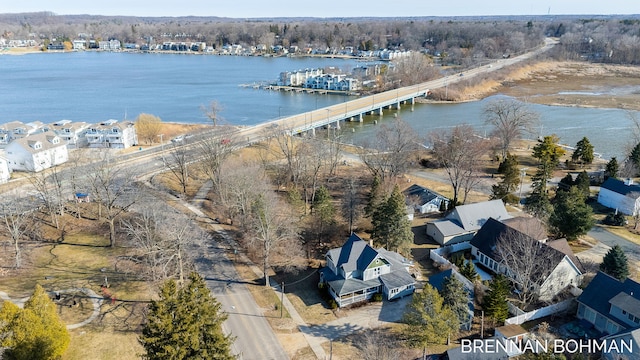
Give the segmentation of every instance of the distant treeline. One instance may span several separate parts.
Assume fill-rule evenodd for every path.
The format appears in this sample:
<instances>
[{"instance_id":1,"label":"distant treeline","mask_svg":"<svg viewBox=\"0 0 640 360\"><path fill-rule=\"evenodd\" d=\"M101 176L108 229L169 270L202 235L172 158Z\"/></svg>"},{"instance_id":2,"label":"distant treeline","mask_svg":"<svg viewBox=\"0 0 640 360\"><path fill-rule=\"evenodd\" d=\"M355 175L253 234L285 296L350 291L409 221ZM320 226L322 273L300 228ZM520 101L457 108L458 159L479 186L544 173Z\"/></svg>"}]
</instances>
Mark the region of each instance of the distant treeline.
<instances>
[{"instance_id":1,"label":"distant treeline","mask_svg":"<svg viewBox=\"0 0 640 360\"><path fill-rule=\"evenodd\" d=\"M447 64L467 66L481 62L523 52L542 44L544 36L559 37L561 43L552 55L560 60L580 60L626 64L640 64L640 16L563 16L459 17L445 18L431 17L393 18L326 18L235 19L212 17L141 17L78 15L58 15L48 12L0 15L0 31L6 40L35 38L40 41L69 41L80 38L100 40L117 39L124 43L203 42L216 48L229 44L248 46L265 45L269 48L278 45L285 47L296 46L301 49L339 49L350 47L360 50L394 49L417 50L439 57Z\"/></svg>"}]
</instances>

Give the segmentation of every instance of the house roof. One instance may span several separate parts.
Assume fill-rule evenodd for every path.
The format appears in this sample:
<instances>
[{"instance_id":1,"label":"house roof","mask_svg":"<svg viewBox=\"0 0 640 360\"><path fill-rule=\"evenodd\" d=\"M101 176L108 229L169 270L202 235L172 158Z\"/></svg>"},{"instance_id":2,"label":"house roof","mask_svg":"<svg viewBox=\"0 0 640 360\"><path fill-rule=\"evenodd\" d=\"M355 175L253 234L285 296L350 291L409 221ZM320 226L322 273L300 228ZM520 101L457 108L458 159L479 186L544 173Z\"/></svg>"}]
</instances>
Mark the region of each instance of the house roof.
<instances>
[{"instance_id":1,"label":"house roof","mask_svg":"<svg viewBox=\"0 0 640 360\"><path fill-rule=\"evenodd\" d=\"M403 191L403 194L407 197L411 199L418 199L417 203L420 205L424 205L437 198L448 199L442 195L441 195L434 191L416 184L413 184L408 188Z\"/></svg>"},{"instance_id":2,"label":"house roof","mask_svg":"<svg viewBox=\"0 0 640 360\"><path fill-rule=\"evenodd\" d=\"M529 332L521 326L517 324L509 324L507 325L506 325L495 328L495 331L498 332L508 338L526 334Z\"/></svg>"},{"instance_id":3,"label":"house roof","mask_svg":"<svg viewBox=\"0 0 640 360\"><path fill-rule=\"evenodd\" d=\"M460 226L466 230L479 230L490 217L501 221L512 217L507 212L501 199L482 202L458 206L445 218L458 220Z\"/></svg>"},{"instance_id":4,"label":"house roof","mask_svg":"<svg viewBox=\"0 0 640 360\"><path fill-rule=\"evenodd\" d=\"M380 280L377 278L365 281L355 278L350 278L348 279L340 279L328 282L332 289L340 296L352 293L357 291L375 287L380 286Z\"/></svg>"},{"instance_id":5,"label":"house roof","mask_svg":"<svg viewBox=\"0 0 640 360\"><path fill-rule=\"evenodd\" d=\"M10 146L14 143L25 149L27 151L32 154L38 153L46 150L63 146L67 146L60 140L57 145L53 143L53 139L58 138L53 132L43 132L14 140ZM41 148L37 149L33 146L38 142L42 144Z\"/></svg>"},{"instance_id":6,"label":"house roof","mask_svg":"<svg viewBox=\"0 0 640 360\"><path fill-rule=\"evenodd\" d=\"M542 241L548 239L547 229L544 223L538 219L534 217L525 217L521 216L519 217L515 217L508 219L503 220L502 222L510 227L530 236L531 237L539 241Z\"/></svg>"},{"instance_id":7,"label":"house roof","mask_svg":"<svg viewBox=\"0 0 640 360\"><path fill-rule=\"evenodd\" d=\"M389 289L391 289L409 285L412 285L416 283L416 281L408 272L404 271L393 271L389 273L381 275L379 278L382 283Z\"/></svg>"},{"instance_id":8,"label":"house roof","mask_svg":"<svg viewBox=\"0 0 640 360\"><path fill-rule=\"evenodd\" d=\"M575 255L571 249L566 239L562 238L563 239L558 239L546 242L546 245L551 247L561 252L570 258L570 259L579 270L583 273L585 272L584 266L580 260Z\"/></svg>"},{"instance_id":9,"label":"house roof","mask_svg":"<svg viewBox=\"0 0 640 360\"><path fill-rule=\"evenodd\" d=\"M615 306L632 314L640 314L640 300L635 298L629 294L622 292L620 292L609 301L609 303Z\"/></svg>"},{"instance_id":10,"label":"house roof","mask_svg":"<svg viewBox=\"0 0 640 360\"><path fill-rule=\"evenodd\" d=\"M628 195L629 193L636 192L640 193L640 185L636 184L626 185L624 181L622 180L610 177L601 185L601 189L606 189L616 193L624 195Z\"/></svg>"},{"instance_id":11,"label":"house roof","mask_svg":"<svg viewBox=\"0 0 640 360\"><path fill-rule=\"evenodd\" d=\"M438 231L445 237L468 232L453 221L445 219L441 219L430 223L435 226Z\"/></svg>"},{"instance_id":12,"label":"house roof","mask_svg":"<svg viewBox=\"0 0 640 360\"><path fill-rule=\"evenodd\" d=\"M351 235L345 244L341 248L329 250L329 254L334 261L337 257L336 268L342 268L346 272L351 272L358 269L363 270L378 256L378 252L356 234L351 234ZM335 253L340 254L336 257L334 257Z\"/></svg>"},{"instance_id":13,"label":"house roof","mask_svg":"<svg viewBox=\"0 0 640 360\"><path fill-rule=\"evenodd\" d=\"M497 261L497 254L494 254L498 240L502 237L510 237L517 236L524 241L528 241L532 246L537 248L532 250L535 257L545 258L549 260L545 267L540 267L534 275L538 277L546 278L558 265L567 255L571 261L572 252L570 256L542 242L541 242L526 234L511 227L506 224L492 218L490 218L475 235L471 240L470 244L486 255ZM573 264L581 271L581 265ZM570 252L572 250L566 249Z\"/></svg>"},{"instance_id":14,"label":"house roof","mask_svg":"<svg viewBox=\"0 0 640 360\"><path fill-rule=\"evenodd\" d=\"M628 278L623 282L603 272L598 272L583 292L576 300L581 303L614 321L626 327L629 326L622 323L617 319L609 314L611 300L623 293L639 302L640 298L640 284ZM617 305L623 297L618 297L615 301Z\"/></svg>"}]
</instances>

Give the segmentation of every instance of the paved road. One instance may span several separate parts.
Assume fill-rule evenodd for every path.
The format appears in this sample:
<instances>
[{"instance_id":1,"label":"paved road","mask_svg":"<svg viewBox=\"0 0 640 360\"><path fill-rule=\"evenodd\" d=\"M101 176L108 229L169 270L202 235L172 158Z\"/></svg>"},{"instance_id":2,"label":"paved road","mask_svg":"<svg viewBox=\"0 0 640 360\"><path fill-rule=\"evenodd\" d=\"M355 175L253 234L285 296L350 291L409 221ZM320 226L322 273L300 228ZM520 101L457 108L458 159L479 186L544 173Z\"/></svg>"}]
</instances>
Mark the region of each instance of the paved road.
<instances>
[{"instance_id":1,"label":"paved road","mask_svg":"<svg viewBox=\"0 0 640 360\"><path fill-rule=\"evenodd\" d=\"M640 264L640 246L626 239L608 231L604 228L596 226L592 230L588 232L588 235L609 247L614 247L612 246L618 245L621 247L625 254L632 263L636 264Z\"/></svg>"}]
</instances>

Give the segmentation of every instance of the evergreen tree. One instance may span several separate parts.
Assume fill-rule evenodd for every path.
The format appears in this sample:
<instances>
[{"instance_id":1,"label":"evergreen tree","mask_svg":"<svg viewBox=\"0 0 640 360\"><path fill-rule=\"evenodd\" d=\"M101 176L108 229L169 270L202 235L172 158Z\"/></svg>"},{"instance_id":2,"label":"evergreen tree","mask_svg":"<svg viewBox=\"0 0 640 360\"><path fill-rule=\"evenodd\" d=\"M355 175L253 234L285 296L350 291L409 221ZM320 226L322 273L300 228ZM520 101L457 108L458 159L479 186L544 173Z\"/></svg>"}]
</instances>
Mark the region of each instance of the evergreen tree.
<instances>
[{"instance_id":1,"label":"evergreen tree","mask_svg":"<svg viewBox=\"0 0 640 360\"><path fill-rule=\"evenodd\" d=\"M580 141L577 142L576 147L572 155L572 162L578 162L578 161L582 164L592 164L594 157L594 147L589 141L587 137L583 137Z\"/></svg>"},{"instance_id":2,"label":"evergreen tree","mask_svg":"<svg viewBox=\"0 0 640 360\"><path fill-rule=\"evenodd\" d=\"M233 340L229 335L225 335L222 330L222 324L227 317L221 310L221 304L213 297L204 280L201 276L194 272L190 274L188 283L179 289L175 280L167 280L160 289L160 299L150 304L147 320L139 340L146 352L143 358L151 360L159 359L226 359L230 360L236 358L230 354Z\"/></svg>"},{"instance_id":3,"label":"evergreen tree","mask_svg":"<svg viewBox=\"0 0 640 360\"><path fill-rule=\"evenodd\" d=\"M469 280L473 282L479 279L479 276L476 270L475 266L472 261L465 261L463 265L460 268L460 274L462 275Z\"/></svg>"},{"instance_id":4,"label":"evergreen tree","mask_svg":"<svg viewBox=\"0 0 640 360\"><path fill-rule=\"evenodd\" d=\"M619 245L616 245L610 249L603 258L603 261L600 265L600 270L616 278L621 281L624 281L629 275L628 260L622 249Z\"/></svg>"},{"instance_id":5,"label":"evergreen tree","mask_svg":"<svg viewBox=\"0 0 640 360\"><path fill-rule=\"evenodd\" d=\"M549 218L549 223L553 232L562 237L566 237L569 240L575 240L580 236L585 234L594 226L594 222L592 208L585 203L584 193L575 185L568 191L558 192L556 196L553 211Z\"/></svg>"},{"instance_id":6,"label":"evergreen tree","mask_svg":"<svg viewBox=\"0 0 640 360\"><path fill-rule=\"evenodd\" d=\"M40 285L36 285L34 293L30 299L26 302L23 309L18 308L15 304L5 301L0 312L0 331L3 335L0 345L6 348L2 358L22 360L58 359L65 353L70 341L70 337L65 325L60 319L56 310L56 306L51 300L48 295Z\"/></svg>"},{"instance_id":7,"label":"evergreen tree","mask_svg":"<svg viewBox=\"0 0 640 360\"><path fill-rule=\"evenodd\" d=\"M583 171L577 175L575 182L575 185L580 191L583 195L585 199L588 199L590 195L590 180L589 176L586 171Z\"/></svg>"},{"instance_id":8,"label":"evergreen tree","mask_svg":"<svg viewBox=\"0 0 640 360\"><path fill-rule=\"evenodd\" d=\"M413 243L414 235L411 229L411 224L407 217L407 211L405 199L396 184L390 196L384 202L380 203L374 212L372 218L373 229L372 238L377 244L384 245L387 250L393 250L405 254L409 252L410 248Z\"/></svg>"},{"instance_id":9,"label":"evergreen tree","mask_svg":"<svg viewBox=\"0 0 640 360\"><path fill-rule=\"evenodd\" d=\"M436 344L443 344L448 340L450 336L457 334L460 326L457 316L448 306L444 305L444 300L437 290L427 283L422 292L414 294L410 303L403 317L403 321L408 325L405 333L408 338L411 345L415 347L422 347L424 353L429 345Z\"/></svg>"},{"instance_id":10,"label":"evergreen tree","mask_svg":"<svg viewBox=\"0 0 640 360\"><path fill-rule=\"evenodd\" d=\"M372 217L376 209L384 199L382 184L378 176L374 176L371 187L371 189L368 195L367 202L364 209L365 215L367 217Z\"/></svg>"},{"instance_id":11,"label":"evergreen tree","mask_svg":"<svg viewBox=\"0 0 640 360\"><path fill-rule=\"evenodd\" d=\"M448 307L456 314L458 321L461 325L468 324L472 321L472 317L469 311L469 294L463 283L452 274L450 277L445 278L440 294L443 299L443 304Z\"/></svg>"},{"instance_id":12,"label":"evergreen tree","mask_svg":"<svg viewBox=\"0 0 640 360\"><path fill-rule=\"evenodd\" d=\"M548 180L551 176L553 170L558 166L560 158L565 151L557 144L559 140L557 136L552 135L550 136L545 136L543 140L533 148L533 157L537 159L539 163L536 174L532 178L532 192L526 200L525 209L540 219L547 219L552 210L552 207L548 198L546 185Z\"/></svg>"},{"instance_id":13,"label":"evergreen tree","mask_svg":"<svg viewBox=\"0 0 640 360\"><path fill-rule=\"evenodd\" d=\"M629 160L634 166L636 170L640 169L640 143L638 143L631 151L629 155Z\"/></svg>"},{"instance_id":14,"label":"evergreen tree","mask_svg":"<svg viewBox=\"0 0 640 360\"><path fill-rule=\"evenodd\" d=\"M321 186L316 192L314 200L312 205L313 213L318 222L318 234L320 238L323 233L326 226L332 224L335 219L336 210L331 200L331 196L328 190L325 186Z\"/></svg>"},{"instance_id":15,"label":"evergreen tree","mask_svg":"<svg viewBox=\"0 0 640 360\"><path fill-rule=\"evenodd\" d=\"M518 168L519 164L518 161L517 156L508 153L505 159L500 164L498 168L498 173L503 175L502 181L501 183L508 192L512 192L516 190L520 182L520 172Z\"/></svg>"},{"instance_id":16,"label":"evergreen tree","mask_svg":"<svg viewBox=\"0 0 640 360\"><path fill-rule=\"evenodd\" d=\"M489 289L483 299L483 308L486 314L494 319L497 323L504 323L504 322L508 316L508 310L507 297L510 291L508 281L503 275L500 274L495 276L489 285Z\"/></svg>"},{"instance_id":17,"label":"evergreen tree","mask_svg":"<svg viewBox=\"0 0 640 360\"><path fill-rule=\"evenodd\" d=\"M619 165L617 161L616 157L612 157L610 161L606 164L605 173L605 177L610 177L617 178L619 170Z\"/></svg>"}]
</instances>

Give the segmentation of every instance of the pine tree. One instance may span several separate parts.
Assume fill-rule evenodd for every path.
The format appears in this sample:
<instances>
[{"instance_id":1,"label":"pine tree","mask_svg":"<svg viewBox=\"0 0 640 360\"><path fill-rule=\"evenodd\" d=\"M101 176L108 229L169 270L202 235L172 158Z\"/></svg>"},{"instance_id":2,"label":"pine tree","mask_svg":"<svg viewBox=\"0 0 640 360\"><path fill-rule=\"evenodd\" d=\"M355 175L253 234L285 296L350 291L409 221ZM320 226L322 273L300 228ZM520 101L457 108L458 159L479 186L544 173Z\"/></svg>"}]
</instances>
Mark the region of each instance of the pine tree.
<instances>
[{"instance_id":1,"label":"pine tree","mask_svg":"<svg viewBox=\"0 0 640 360\"><path fill-rule=\"evenodd\" d=\"M567 191L557 192L554 205L553 210L549 218L549 224L553 232L561 237L565 237L569 240L574 240L588 232L594 226L593 212L591 207L585 203L585 198L583 193L577 186L573 186Z\"/></svg>"},{"instance_id":2,"label":"pine tree","mask_svg":"<svg viewBox=\"0 0 640 360\"><path fill-rule=\"evenodd\" d=\"M414 235L411 229L411 224L407 217L407 210L405 200L397 185L396 185L390 196L383 202L381 202L374 212L372 218L373 229L372 238L377 244L384 245L387 250L393 250L405 254L410 250L411 244L413 244Z\"/></svg>"},{"instance_id":3,"label":"pine tree","mask_svg":"<svg viewBox=\"0 0 640 360\"><path fill-rule=\"evenodd\" d=\"M70 342L70 336L65 325L58 316L55 305L41 286L37 284L34 293L30 299L26 302L23 309L18 308L15 304L5 301L0 312L0 333L5 334L0 343L6 349L2 358L21 360L37 360L58 359L64 354Z\"/></svg>"},{"instance_id":4,"label":"pine tree","mask_svg":"<svg viewBox=\"0 0 640 360\"><path fill-rule=\"evenodd\" d=\"M592 164L594 157L594 147L589 141L587 137L583 137L580 141L577 142L574 152L572 154L572 161L576 162L578 161L582 164Z\"/></svg>"},{"instance_id":5,"label":"pine tree","mask_svg":"<svg viewBox=\"0 0 640 360\"><path fill-rule=\"evenodd\" d=\"M316 192L315 197L313 203L313 213L318 222L318 234L320 238L324 232L325 226L329 225L333 222L335 218L336 210L331 200L331 196L328 190L325 186L321 186Z\"/></svg>"},{"instance_id":6,"label":"pine tree","mask_svg":"<svg viewBox=\"0 0 640 360\"><path fill-rule=\"evenodd\" d=\"M498 173L504 175L501 183L508 193L512 192L516 190L520 182L520 172L518 168L519 165L517 157L518 156L508 153L506 157L503 162L501 162L498 168Z\"/></svg>"},{"instance_id":7,"label":"pine tree","mask_svg":"<svg viewBox=\"0 0 640 360\"><path fill-rule=\"evenodd\" d=\"M583 195L585 199L588 199L590 195L590 180L589 176L586 171L583 171L577 175L575 182L575 185L580 191Z\"/></svg>"},{"instance_id":8,"label":"pine tree","mask_svg":"<svg viewBox=\"0 0 640 360\"><path fill-rule=\"evenodd\" d=\"M619 165L617 160L616 157L612 157L610 161L606 164L605 173L605 177L610 177L617 178L619 170Z\"/></svg>"},{"instance_id":9,"label":"pine tree","mask_svg":"<svg viewBox=\"0 0 640 360\"><path fill-rule=\"evenodd\" d=\"M636 170L640 168L640 143L638 143L631 151L629 155L629 160L634 166Z\"/></svg>"},{"instance_id":10,"label":"pine tree","mask_svg":"<svg viewBox=\"0 0 640 360\"><path fill-rule=\"evenodd\" d=\"M460 268L460 274L472 282L478 280L479 276L476 270L475 266L472 261L465 261L463 265Z\"/></svg>"},{"instance_id":11,"label":"pine tree","mask_svg":"<svg viewBox=\"0 0 640 360\"><path fill-rule=\"evenodd\" d=\"M616 278L621 281L624 281L629 275L628 260L622 249L619 245L616 245L610 249L603 258L603 261L600 265L600 270Z\"/></svg>"},{"instance_id":12,"label":"pine tree","mask_svg":"<svg viewBox=\"0 0 640 360\"><path fill-rule=\"evenodd\" d=\"M415 347L422 347L424 353L429 345L445 343L450 336L454 336L458 332L460 325L456 315L448 306L444 305L442 296L431 285L427 284L422 292L414 294L410 303L403 317L403 321L408 325L406 332L410 344Z\"/></svg>"},{"instance_id":13,"label":"pine tree","mask_svg":"<svg viewBox=\"0 0 640 360\"><path fill-rule=\"evenodd\" d=\"M458 280L453 274L445 279L441 291L439 292L443 299L443 304L448 307L456 314L458 321L461 325L471 323L472 318L469 312L469 294L460 280Z\"/></svg>"},{"instance_id":14,"label":"pine tree","mask_svg":"<svg viewBox=\"0 0 640 360\"><path fill-rule=\"evenodd\" d=\"M381 182L379 176L374 176L369 194L367 200L367 204L365 205L364 212L366 217L372 217L376 209L384 199L383 191Z\"/></svg>"},{"instance_id":15,"label":"pine tree","mask_svg":"<svg viewBox=\"0 0 640 360\"><path fill-rule=\"evenodd\" d=\"M508 316L508 310L507 297L509 294L509 287L508 280L502 275L496 275L489 285L489 289L483 300L483 308L486 314L494 319L497 323L503 323Z\"/></svg>"},{"instance_id":16,"label":"pine tree","mask_svg":"<svg viewBox=\"0 0 640 360\"><path fill-rule=\"evenodd\" d=\"M559 140L557 136L552 135L550 136L545 136L542 142L537 145L533 148L533 157L537 159L539 163L536 174L532 178L532 192L526 200L525 208L528 212L541 219L547 219L552 210L552 206L548 197L546 185L548 180L551 176L553 170L558 166L560 158L565 151L557 144Z\"/></svg>"},{"instance_id":17,"label":"pine tree","mask_svg":"<svg viewBox=\"0 0 640 360\"><path fill-rule=\"evenodd\" d=\"M180 288L174 280L166 281L160 290L160 299L150 304L148 317L139 340L146 352L143 358L151 360L170 359L217 359L230 360L236 358L230 354L233 340L230 336L223 333L222 324L227 317L221 310L221 304L213 297L204 280L201 276L194 272L189 275L189 282Z\"/></svg>"}]
</instances>

